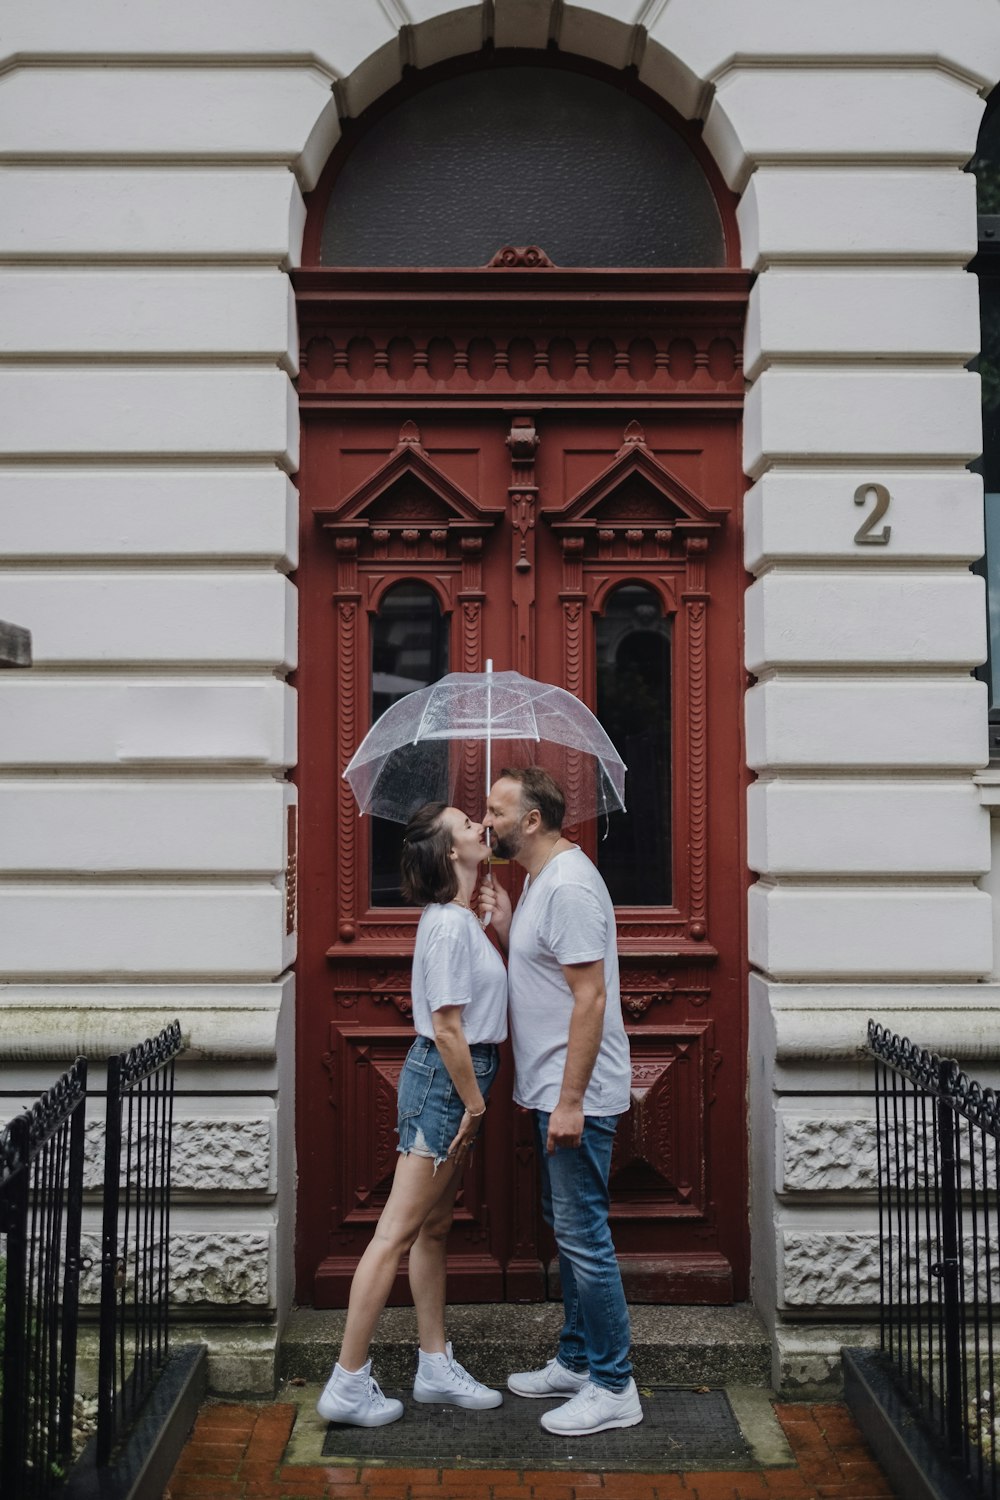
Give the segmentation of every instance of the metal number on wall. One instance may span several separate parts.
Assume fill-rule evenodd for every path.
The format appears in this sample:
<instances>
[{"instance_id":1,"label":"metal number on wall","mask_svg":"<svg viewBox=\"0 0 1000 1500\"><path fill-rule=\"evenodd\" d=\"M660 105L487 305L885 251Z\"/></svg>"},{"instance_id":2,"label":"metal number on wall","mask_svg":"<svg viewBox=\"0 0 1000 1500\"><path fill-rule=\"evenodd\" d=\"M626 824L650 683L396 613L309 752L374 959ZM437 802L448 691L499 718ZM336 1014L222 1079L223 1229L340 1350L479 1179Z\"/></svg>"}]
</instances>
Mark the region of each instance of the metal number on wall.
<instances>
[{"instance_id":1,"label":"metal number on wall","mask_svg":"<svg viewBox=\"0 0 1000 1500\"><path fill-rule=\"evenodd\" d=\"M858 486L854 495L854 503L859 506L865 504L870 494L874 494L875 500L874 508L865 518L854 537L854 543L861 545L886 545L890 541L891 525L885 524L877 533L874 528L887 512L891 498L888 489L880 483L866 483Z\"/></svg>"}]
</instances>

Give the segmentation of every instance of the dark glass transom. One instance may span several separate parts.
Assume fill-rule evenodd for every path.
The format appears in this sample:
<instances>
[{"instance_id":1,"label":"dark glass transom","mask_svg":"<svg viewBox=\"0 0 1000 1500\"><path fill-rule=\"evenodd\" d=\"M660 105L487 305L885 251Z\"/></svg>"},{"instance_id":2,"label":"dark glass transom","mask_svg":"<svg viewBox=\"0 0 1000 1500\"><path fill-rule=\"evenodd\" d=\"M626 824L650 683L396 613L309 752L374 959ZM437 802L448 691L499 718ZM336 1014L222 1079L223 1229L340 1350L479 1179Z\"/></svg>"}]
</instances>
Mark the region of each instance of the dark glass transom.
<instances>
[{"instance_id":1,"label":"dark glass transom","mask_svg":"<svg viewBox=\"0 0 1000 1500\"><path fill-rule=\"evenodd\" d=\"M363 134L338 175L322 229L321 263L330 266L484 266L503 246L539 246L554 264L569 267L700 267L725 265L723 225L711 187L690 145L658 113L636 98L600 79L563 69L511 65L442 81L405 100Z\"/></svg>"}]
</instances>

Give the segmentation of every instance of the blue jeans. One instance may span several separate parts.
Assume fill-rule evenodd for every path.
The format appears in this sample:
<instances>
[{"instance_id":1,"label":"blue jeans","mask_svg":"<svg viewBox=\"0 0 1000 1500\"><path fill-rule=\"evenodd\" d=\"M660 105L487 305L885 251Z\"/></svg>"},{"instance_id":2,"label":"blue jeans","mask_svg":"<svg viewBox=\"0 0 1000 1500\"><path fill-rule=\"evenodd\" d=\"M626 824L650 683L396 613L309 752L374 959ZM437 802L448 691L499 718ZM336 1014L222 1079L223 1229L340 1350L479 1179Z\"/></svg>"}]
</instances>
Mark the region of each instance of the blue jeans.
<instances>
[{"instance_id":1,"label":"blue jeans","mask_svg":"<svg viewBox=\"0 0 1000 1500\"><path fill-rule=\"evenodd\" d=\"M554 1232L558 1250L565 1320L556 1357L567 1368L581 1373L589 1368L592 1383L616 1392L626 1387L633 1371L629 1357L631 1336L628 1311L608 1220L609 1206L608 1181L617 1117L586 1116L581 1146L559 1149L551 1155L546 1152L549 1113L534 1112L541 1168L543 1216Z\"/></svg>"}]
</instances>

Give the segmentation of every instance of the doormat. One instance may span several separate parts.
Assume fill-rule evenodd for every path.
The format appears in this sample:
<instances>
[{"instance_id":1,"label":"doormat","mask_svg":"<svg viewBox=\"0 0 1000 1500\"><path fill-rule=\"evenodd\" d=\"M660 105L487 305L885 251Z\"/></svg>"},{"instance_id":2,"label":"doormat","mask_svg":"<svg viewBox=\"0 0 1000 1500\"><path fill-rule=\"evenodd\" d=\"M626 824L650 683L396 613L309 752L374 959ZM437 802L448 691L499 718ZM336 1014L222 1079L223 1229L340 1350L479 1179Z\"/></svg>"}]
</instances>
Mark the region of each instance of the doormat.
<instances>
[{"instance_id":1,"label":"doormat","mask_svg":"<svg viewBox=\"0 0 1000 1500\"><path fill-rule=\"evenodd\" d=\"M746 1469L758 1468L724 1390L695 1391L663 1387L639 1387L645 1420L633 1428L610 1430L587 1437L557 1437L540 1429L539 1416L560 1402L520 1399L505 1392L504 1406L484 1411L415 1403L409 1393L393 1392L405 1405L404 1417L393 1425L367 1429L330 1423L322 1448L322 1458L338 1463L411 1468L455 1467L509 1469L668 1472L672 1471Z\"/></svg>"}]
</instances>

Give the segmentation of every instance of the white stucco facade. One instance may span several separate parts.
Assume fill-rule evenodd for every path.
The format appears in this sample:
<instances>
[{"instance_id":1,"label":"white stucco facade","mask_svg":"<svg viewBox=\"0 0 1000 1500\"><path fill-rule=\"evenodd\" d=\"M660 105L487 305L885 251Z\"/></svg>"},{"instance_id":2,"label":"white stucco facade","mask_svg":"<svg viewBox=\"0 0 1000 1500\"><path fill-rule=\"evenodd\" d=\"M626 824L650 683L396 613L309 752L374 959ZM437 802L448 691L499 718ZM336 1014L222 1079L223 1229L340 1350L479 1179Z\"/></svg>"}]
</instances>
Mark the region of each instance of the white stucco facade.
<instances>
[{"instance_id":1,"label":"white stucco facade","mask_svg":"<svg viewBox=\"0 0 1000 1500\"><path fill-rule=\"evenodd\" d=\"M1000 77L1000 8L991 0L849 0L823 8L789 0L503 0L467 6L446 0L175 0L170 6L14 0L0 42L0 615L32 629L35 670L0 674L0 1108L9 1113L81 1049L99 1057L179 1014L190 1049L181 1071L181 1199L175 1220L179 1298L211 1328L217 1389L265 1389L291 1294L294 1223L294 935L286 932L287 805L294 798L296 618L297 337L287 271L300 263L304 203L339 135L339 116L358 114L403 74L483 46L558 47L637 74L684 116L694 120L738 202L743 265L755 273L746 338L746 643L749 800L751 1211L754 1301L773 1335L775 1381L788 1391L827 1388L850 1323L870 1316L879 1289L867 1072L858 1051L869 1014L989 1074L1000 1060L995 942L1000 885L991 851L986 689L970 675L986 654L983 584L968 568L983 552L982 485L964 467L981 449L978 378L964 368L979 347L974 180L961 170L974 151L985 98ZM859 486L889 491L890 547L857 545Z\"/></svg>"}]
</instances>

